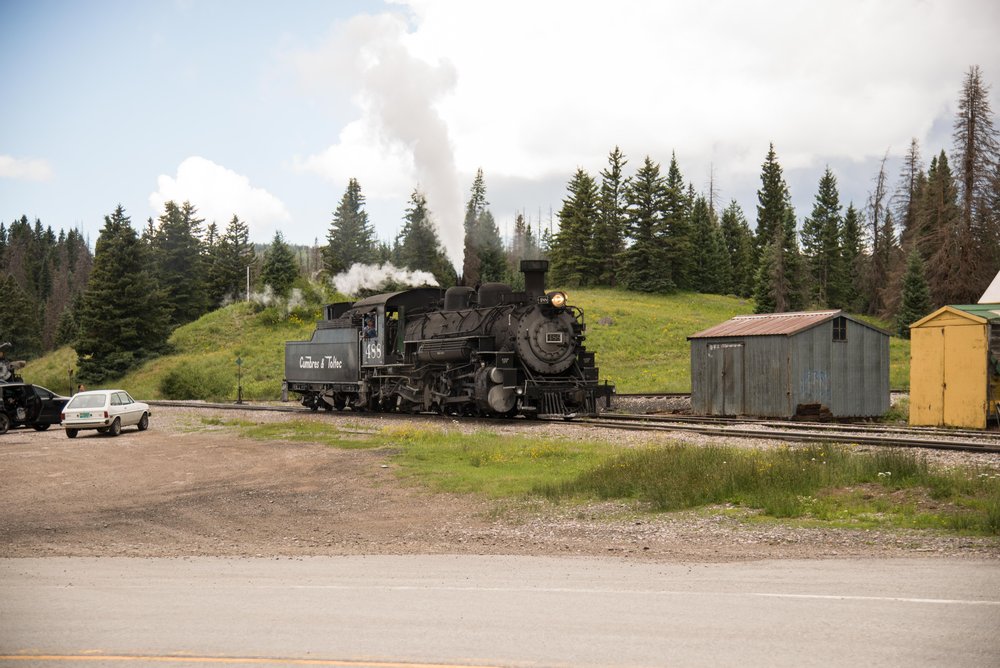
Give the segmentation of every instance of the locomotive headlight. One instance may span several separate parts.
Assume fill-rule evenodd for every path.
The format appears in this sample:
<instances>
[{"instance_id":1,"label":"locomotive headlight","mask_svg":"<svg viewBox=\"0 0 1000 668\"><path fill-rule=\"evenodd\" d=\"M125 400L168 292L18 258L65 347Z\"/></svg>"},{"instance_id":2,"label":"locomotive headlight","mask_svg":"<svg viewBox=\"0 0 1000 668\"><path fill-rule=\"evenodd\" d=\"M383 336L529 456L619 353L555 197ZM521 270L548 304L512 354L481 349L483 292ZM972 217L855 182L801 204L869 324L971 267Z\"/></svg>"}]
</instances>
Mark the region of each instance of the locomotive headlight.
<instances>
[{"instance_id":1,"label":"locomotive headlight","mask_svg":"<svg viewBox=\"0 0 1000 668\"><path fill-rule=\"evenodd\" d=\"M549 294L549 299L550 303L553 307L560 308L565 307L567 299L565 293L561 292L554 292Z\"/></svg>"}]
</instances>

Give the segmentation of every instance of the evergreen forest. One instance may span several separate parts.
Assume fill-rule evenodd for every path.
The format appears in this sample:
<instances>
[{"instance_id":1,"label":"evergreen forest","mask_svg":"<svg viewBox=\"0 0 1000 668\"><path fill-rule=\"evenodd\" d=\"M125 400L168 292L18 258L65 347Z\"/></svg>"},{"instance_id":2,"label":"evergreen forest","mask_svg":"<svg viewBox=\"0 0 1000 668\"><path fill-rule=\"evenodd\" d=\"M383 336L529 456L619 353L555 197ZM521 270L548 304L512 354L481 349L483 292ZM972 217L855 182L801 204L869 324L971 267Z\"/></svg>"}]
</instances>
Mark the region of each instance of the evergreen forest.
<instances>
[{"instance_id":1,"label":"evergreen forest","mask_svg":"<svg viewBox=\"0 0 1000 668\"><path fill-rule=\"evenodd\" d=\"M554 229L517 216L511 237L502 238L488 201L486 179L481 168L471 184L464 219L464 265L455 268L448 259L423 192L414 188L394 239L380 241L365 209L365 197L359 180L351 178L332 213L325 239L305 248L289 245L279 230L265 245L252 243L248 225L235 215L223 224L203 220L191 202L167 202L160 217L136 223L120 205L110 211L94 244L77 230L58 231L26 216L0 225L0 292L3 296L0 342L11 341L15 357L29 359L68 344L77 351L79 380L97 383L114 378L167 350L170 332L228 303L263 293L270 299L321 301L334 297L329 279L357 264L383 264L432 274L440 286L505 281L520 287L519 260L549 258L551 285L611 288L647 293L699 292L752 298L757 313L840 308L893 321L899 335L908 337L908 325L942 304L974 303L1000 269L1000 144L981 69L974 65L962 81L950 147L921 147L915 138L908 147L900 174L888 174L884 158L865 202L841 201L836 174L828 167L818 176L812 210L796 213L775 144L762 157L756 211L745 212L737 202L718 203L714 184L702 193L685 178L676 153L665 165L650 156L630 157L614 146L598 175L578 168L569 178Z\"/></svg>"}]
</instances>

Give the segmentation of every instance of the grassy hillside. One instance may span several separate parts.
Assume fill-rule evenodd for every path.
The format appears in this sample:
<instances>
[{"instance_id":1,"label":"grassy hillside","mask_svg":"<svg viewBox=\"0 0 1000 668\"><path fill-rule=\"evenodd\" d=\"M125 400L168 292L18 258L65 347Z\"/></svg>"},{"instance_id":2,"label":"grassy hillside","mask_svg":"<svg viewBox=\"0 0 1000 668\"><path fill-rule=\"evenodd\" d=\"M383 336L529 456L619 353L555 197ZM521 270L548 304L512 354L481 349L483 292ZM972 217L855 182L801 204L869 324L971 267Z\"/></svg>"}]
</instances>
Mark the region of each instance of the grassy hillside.
<instances>
[{"instance_id":1,"label":"grassy hillside","mask_svg":"<svg viewBox=\"0 0 1000 668\"><path fill-rule=\"evenodd\" d=\"M155 359L115 383L142 398L191 398L233 401L237 394L237 358L242 359L243 391L246 399L274 400L280 396L284 341L310 338L318 313L296 312L287 318L274 307L259 312L252 306L242 302L220 309L176 330L170 340L174 353ZM587 348L595 352L602 377L616 384L619 392L685 392L690 390L689 345L685 337L736 315L753 312L753 303L739 298L688 293L665 296L640 294L608 289L568 290L570 301L584 310L587 324ZM76 354L69 348L63 348L29 364L22 373L27 380L66 393L70 387L68 370L76 367ZM891 344L891 388L908 388L909 342L893 337Z\"/></svg>"}]
</instances>

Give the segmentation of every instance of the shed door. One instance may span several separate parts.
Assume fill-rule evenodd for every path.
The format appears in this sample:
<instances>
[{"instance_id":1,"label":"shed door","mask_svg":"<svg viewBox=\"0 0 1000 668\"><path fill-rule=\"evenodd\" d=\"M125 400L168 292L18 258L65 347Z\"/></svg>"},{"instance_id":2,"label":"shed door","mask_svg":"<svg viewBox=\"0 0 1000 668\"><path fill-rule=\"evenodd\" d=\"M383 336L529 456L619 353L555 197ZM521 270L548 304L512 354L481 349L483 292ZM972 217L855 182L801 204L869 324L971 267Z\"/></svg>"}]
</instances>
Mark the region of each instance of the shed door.
<instances>
[{"instance_id":1,"label":"shed door","mask_svg":"<svg viewBox=\"0 0 1000 668\"><path fill-rule=\"evenodd\" d=\"M711 405L711 415L739 415L743 413L743 357L744 347L742 343L710 344L708 354L709 361L708 378L710 387L709 398Z\"/></svg>"},{"instance_id":2,"label":"shed door","mask_svg":"<svg viewBox=\"0 0 1000 668\"><path fill-rule=\"evenodd\" d=\"M946 327L922 327L911 330L912 339L911 348L921 354L911 357L911 388L910 423L916 425L942 425L973 428L984 428L986 415L986 388L985 365L987 352L983 326L950 326Z\"/></svg>"},{"instance_id":3,"label":"shed door","mask_svg":"<svg viewBox=\"0 0 1000 668\"><path fill-rule=\"evenodd\" d=\"M985 370L987 355L984 326L953 326L945 329L944 402L944 425L973 428L985 428L986 410L986 388L987 382Z\"/></svg>"}]
</instances>

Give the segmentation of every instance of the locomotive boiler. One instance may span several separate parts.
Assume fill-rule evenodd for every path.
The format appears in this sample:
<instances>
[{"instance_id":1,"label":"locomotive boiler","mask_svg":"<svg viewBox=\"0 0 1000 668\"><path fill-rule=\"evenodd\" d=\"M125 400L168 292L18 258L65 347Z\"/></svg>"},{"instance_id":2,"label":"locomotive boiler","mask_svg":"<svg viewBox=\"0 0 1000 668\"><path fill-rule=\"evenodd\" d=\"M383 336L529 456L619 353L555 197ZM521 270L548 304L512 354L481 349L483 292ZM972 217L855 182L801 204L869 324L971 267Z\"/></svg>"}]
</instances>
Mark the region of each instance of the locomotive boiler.
<instances>
[{"instance_id":1,"label":"locomotive boiler","mask_svg":"<svg viewBox=\"0 0 1000 668\"><path fill-rule=\"evenodd\" d=\"M558 416L566 418L597 412L599 399L609 402L614 386L599 383L594 354L585 349L584 311L567 303L565 292L545 292L546 260L525 260L520 263L525 279L525 291L515 291L505 283L485 283L481 287L419 288L372 296L353 302L329 304L310 341L288 341L285 350L285 381L287 389L300 395L303 404L311 408L442 413L473 416Z\"/></svg>"}]
</instances>

